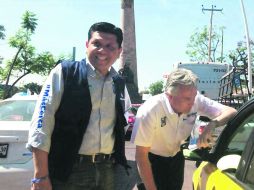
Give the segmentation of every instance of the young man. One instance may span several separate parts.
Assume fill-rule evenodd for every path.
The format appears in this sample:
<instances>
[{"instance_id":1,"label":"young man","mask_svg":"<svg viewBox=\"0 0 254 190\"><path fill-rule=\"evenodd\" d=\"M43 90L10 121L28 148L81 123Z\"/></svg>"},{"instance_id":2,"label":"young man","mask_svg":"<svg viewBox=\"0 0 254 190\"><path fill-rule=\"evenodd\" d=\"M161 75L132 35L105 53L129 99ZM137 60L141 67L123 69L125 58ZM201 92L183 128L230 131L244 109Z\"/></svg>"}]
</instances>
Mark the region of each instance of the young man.
<instances>
[{"instance_id":1,"label":"young man","mask_svg":"<svg viewBox=\"0 0 254 190\"><path fill-rule=\"evenodd\" d=\"M197 92L197 77L191 71L184 69L178 69L169 74L164 93L155 96L147 100L139 109L137 113L131 140L136 146L136 159L140 175L147 190L181 190L184 176L184 156L180 149L181 143L190 135L196 119L197 115L202 115L211 118L212 120L205 129L199 139L199 147L204 147L208 146L208 142L211 137L211 131L217 126L224 125L237 111L233 108L225 106L205 97Z\"/></svg>"},{"instance_id":2,"label":"young man","mask_svg":"<svg viewBox=\"0 0 254 190\"><path fill-rule=\"evenodd\" d=\"M86 42L87 54L86 59L79 62L71 61L64 61L52 70L41 92L34 114L31 125L27 147L33 152L34 168L34 179L32 179L32 190L40 189L47 190L68 190L91 189L110 190L114 189L114 178L113 163L119 163L127 168L127 162L124 153L124 128L127 124L124 116L124 112L130 105L130 99L123 80L117 73L112 66L119 57L122 50L121 46L123 38L121 29L116 27L112 24L104 22L100 22L92 25L88 33L88 41Z\"/></svg>"}]
</instances>

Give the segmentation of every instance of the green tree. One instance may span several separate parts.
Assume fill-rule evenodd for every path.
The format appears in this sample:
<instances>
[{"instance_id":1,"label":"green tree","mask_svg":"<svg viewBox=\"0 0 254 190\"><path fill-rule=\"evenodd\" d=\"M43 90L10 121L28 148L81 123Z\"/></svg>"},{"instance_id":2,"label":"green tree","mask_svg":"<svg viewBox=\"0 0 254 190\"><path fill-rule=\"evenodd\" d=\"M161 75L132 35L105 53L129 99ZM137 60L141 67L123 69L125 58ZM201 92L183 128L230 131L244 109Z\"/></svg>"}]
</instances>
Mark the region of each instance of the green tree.
<instances>
[{"instance_id":1,"label":"green tree","mask_svg":"<svg viewBox=\"0 0 254 190\"><path fill-rule=\"evenodd\" d=\"M29 44L30 39L31 41L31 36L34 32L37 24L36 22L37 20L34 13L27 11L26 11L22 17L21 29L19 30L15 36L10 39L9 43L11 47L17 48L17 51L15 55L13 60L7 64L8 71L6 81L4 93L4 98L8 98L10 89L8 87L10 77L15 65L23 59L26 65L29 58L29 56L33 55L34 51L34 48L30 45Z\"/></svg>"},{"instance_id":2,"label":"green tree","mask_svg":"<svg viewBox=\"0 0 254 190\"><path fill-rule=\"evenodd\" d=\"M187 45L187 49L186 53L190 58L191 61L207 61L208 59L208 52L209 34L208 29L205 25L202 29L196 28L194 32L190 37L190 41ZM222 62L224 59L221 54L221 51L218 50L219 45L222 40L223 35L220 35L218 31L223 31L225 27L222 27L218 29L215 26L211 37L211 62L220 61Z\"/></svg>"},{"instance_id":3,"label":"green tree","mask_svg":"<svg viewBox=\"0 0 254 190\"><path fill-rule=\"evenodd\" d=\"M242 41L239 41L238 43L238 47L234 50L230 50L228 55L228 59L227 61L232 63L233 66L236 67L240 68L245 69L247 70L248 66L248 54L246 45L247 44ZM254 43L252 40L250 43L250 46L252 54L251 53L252 59L252 67L254 63L254 58L253 60L254 54Z\"/></svg>"},{"instance_id":4,"label":"green tree","mask_svg":"<svg viewBox=\"0 0 254 190\"><path fill-rule=\"evenodd\" d=\"M3 39L1 40L5 39L5 32L4 34L5 30L5 29L3 25L0 25L0 39Z\"/></svg>"},{"instance_id":5,"label":"green tree","mask_svg":"<svg viewBox=\"0 0 254 190\"><path fill-rule=\"evenodd\" d=\"M21 22L22 28L26 29L26 32L29 33L29 32L34 33L35 30L37 25L37 22L35 22L39 19L37 19L35 14L31 12L27 11L26 11L22 17L22 24ZM27 36L29 36L28 34Z\"/></svg>"},{"instance_id":6,"label":"green tree","mask_svg":"<svg viewBox=\"0 0 254 190\"><path fill-rule=\"evenodd\" d=\"M9 43L10 47L16 48L17 52L12 60L8 60L5 68L0 69L2 76L2 80L6 80L4 91L4 98L11 96L11 91L14 85L22 78L27 75L31 73L35 73L43 75L47 75L49 72L55 65L57 61L50 52L44 52L36 55L36 49L30 44L31 36L35 31L37 25L36 21L35 14L28 11L26 11L22 18L21 28L18 31L15 36L14 36L9 39ZM15 82L11 86L7 84L9 84L10 77L14 75L14 73L16 78Z\"/></svg>"},{"instance_id":7,"label":"green tree","mask_svg":"<svg viewBox=\"0 0 254 190\"><path fill-rule=\"evenodd\" d=\"M0 25L0 40L4 40L5 38L5 32L4 34L5 30L5 29L3 25ZM3 70L0 66L0 77L3 72ZM2 59L3 59L0 54L0 63L2 63Z\"/></svg>"},{"instance_id":8,"label":"green tree","mask_svg":"<svg viewBox=\"0 0 254 190\"><path fill-rule=\"evenodd\" d=\"M159 94L163 92L163 81L158 81L154 83L152 83L149 87L149 91L151 95L154 95Z\"/></svg>"},{"instance_id":9,"label":"green tree","mask_svg":"<svg viewBox=\"0 0 254 190\"><path fill-rule=\"evenodd\" d=\"M22 89L24 91L26 91L28 88L32 94L37 93L35 94L39 94L42 88L42 86L37 84L38 83L32 83L34 82L30 83L29 83L23 86Z\"/></svg>"}]
</instances>

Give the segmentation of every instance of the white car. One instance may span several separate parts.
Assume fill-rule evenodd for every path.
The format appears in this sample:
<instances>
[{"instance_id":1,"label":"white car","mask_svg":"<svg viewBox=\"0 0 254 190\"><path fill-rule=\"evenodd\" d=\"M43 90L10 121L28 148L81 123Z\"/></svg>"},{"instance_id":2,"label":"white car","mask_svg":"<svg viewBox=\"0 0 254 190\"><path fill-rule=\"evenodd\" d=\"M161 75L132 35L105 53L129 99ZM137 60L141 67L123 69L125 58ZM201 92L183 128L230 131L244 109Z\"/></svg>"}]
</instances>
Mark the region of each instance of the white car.
<instances>
[{"instance_id":1,"label":"white car","mask_svg":"<svg viewBox=\"0 0 254 190\"><path fill-rule=\"evenodd\" d=\"M36 95L30 95L26 96L15 96L6 100L0 101L0 185L0 190L26 190L30 189L31 183L30 181L33 176L33 170L32 153L26 149L26 145L28 138L28 133L30 124L38 96Z\"/></svg>"}]
</instances>

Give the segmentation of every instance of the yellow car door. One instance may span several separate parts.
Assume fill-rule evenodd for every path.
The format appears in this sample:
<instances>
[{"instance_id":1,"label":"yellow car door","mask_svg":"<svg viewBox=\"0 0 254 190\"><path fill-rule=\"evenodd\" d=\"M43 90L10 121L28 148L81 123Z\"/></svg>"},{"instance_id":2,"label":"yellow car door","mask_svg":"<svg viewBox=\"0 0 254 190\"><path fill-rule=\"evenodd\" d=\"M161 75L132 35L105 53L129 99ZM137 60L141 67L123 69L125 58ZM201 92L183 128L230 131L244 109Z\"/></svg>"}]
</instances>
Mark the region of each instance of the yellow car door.
<instances>
[{"instance_id":1,"label":"yellow car door","mask_svg":"<svg viewBox=\"0 0 254 190\"><path fill-rule=\"evenodd\" d=\"M239 109L237 114L235 116L226 126L222 132L214 146L207 155L201 155L203 162L199 166L193 173L193 189L196 190L253 190L254 188L254 120L254 97L242 107ZM200 161L200 158L196 158L192 156L193 157L192 161ZM188 155L192 155L190 152Z\"/></svg>"},{"instance_id":2,"label":"yellow car door","mask_svg":"<svg viewBox=\"0 0 254 190\"><path fill-rule=\"evenodd\" d=\"M244 190L244 188L238 184L240 183L233 175L231 176L229 172L225 172L217 168L214 164L207 162L202 162L198 169L194 172L193 177L193 186L194 190Z\"/></svg>"},{"instance_id":3,"label":"yellow car door","mask_svg":"<svg viewBox=\"0 0 254 190\"><path fill-rule=\"evenodd\" d=\"M206 189L209 190L241 190L245 190L235 182L233 177L231 177L220 170L218 169L216 169L209 177L206 184Z\"/></svg>"}]
</instances>

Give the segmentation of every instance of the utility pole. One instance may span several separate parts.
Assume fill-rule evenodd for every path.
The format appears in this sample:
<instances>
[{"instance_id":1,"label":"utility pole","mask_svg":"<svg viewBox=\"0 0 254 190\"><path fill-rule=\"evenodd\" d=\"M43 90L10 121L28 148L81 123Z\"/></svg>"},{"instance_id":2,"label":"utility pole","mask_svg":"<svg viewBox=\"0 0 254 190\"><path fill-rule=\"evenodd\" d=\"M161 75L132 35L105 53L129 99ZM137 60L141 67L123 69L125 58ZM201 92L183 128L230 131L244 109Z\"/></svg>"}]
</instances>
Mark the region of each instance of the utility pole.
<instances>
[{"instance_id":1,"label":"utility pole","mask_svg":"<svg viewBox=\"0 0 254 190\"><path fill-rule=\"evenodd\" d=\"M73 47L72 60L73 61L75 61L76 57L76 47Z\"/></svg>"},{"instance_id":2,"label":"utility pole","mask_svg":"<svg viewBox=\"0 0 254 190\"><path fill-rule=\"evenodd\" d=\"M221 34L222 32L221 41L221 64L223 61L223 55L224 41L224 35L223 28L221 28Z\"/></svg>"},{"instance_id":3,"label":"utility pole","mask_svg":"<svg viewBox=\"0 0 254 190\"><path fill-rule=\"evenodd\" d=\"M248 54L248 85L251 96L253 94L252 85L252 58L250 44L249 32L248 28L247 19L244 6L243 0L240 0L243 16L245 28L246 36L246 42L248 43L246 43Z\"/></svg>"},{"instance_id":4,"label":"utility pole","mask_svg":"<svg viewBox=\"0 0 254 190\"><path fill-rule=\"evenodd\" d=\"M206 11L210 11L211 12L210 21L209 36L208 51L208 62L212 61L211 60L211 44L212 32L213 16L214 11L220 11L220 12L224 9L216 9L216 6L214 5L213 4L211 9L204 8L203 4L202 6L202 12Z\"/></svg>"}]
</instances>

